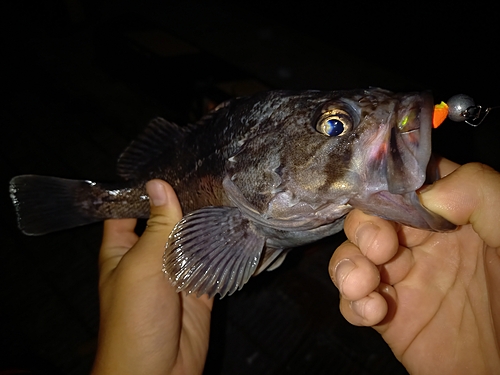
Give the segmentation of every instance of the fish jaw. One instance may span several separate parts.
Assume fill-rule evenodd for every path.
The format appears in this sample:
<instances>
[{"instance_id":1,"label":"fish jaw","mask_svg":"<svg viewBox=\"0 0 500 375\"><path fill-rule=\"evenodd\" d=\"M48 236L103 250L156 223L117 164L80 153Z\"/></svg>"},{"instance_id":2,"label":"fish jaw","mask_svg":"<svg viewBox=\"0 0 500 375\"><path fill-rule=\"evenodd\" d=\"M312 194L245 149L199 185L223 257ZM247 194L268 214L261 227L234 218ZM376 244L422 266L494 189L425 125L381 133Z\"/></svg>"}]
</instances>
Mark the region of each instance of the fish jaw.
<instances>
[{"instance_id":1,"label":"fish jaw","mask_svg":"<svg viewBox=\"0 0 500 375\"><path fill-rule=\"evenodd\" d=\"M427 176L434 176L431 182L440 177L434 164L428 164L431 157L431 140L433 100L429 92L423 93L404 94L393 100L388 100L375 111L372 119L367 119L368 125L379 127L376 132L363 132L359 139L358 153L355 157L360 184L364 189L349 201L352 206L371 214L417 228L436 231L449 231L455 229L455 225L428 210L421 205L416 192L426 181ZM359 165L366 169L361 171ZM430 172L427 168L434 168Z\"/></svg>"}]
</instances>

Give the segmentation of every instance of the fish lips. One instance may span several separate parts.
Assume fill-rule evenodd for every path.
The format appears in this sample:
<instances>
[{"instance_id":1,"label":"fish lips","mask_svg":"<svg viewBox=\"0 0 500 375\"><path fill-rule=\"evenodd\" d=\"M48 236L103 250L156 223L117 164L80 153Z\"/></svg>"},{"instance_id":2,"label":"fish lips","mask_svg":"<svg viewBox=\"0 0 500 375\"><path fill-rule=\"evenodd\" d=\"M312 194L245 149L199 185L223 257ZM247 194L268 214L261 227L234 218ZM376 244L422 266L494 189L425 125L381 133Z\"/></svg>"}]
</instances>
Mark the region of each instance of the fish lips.
<instances>
[{"instance_id":1,"label":"fish lips","mask_svg":"<svg viewBox=\"0 0 500 375\"><path fill-rule=\"evenodd\" d=\"M427 168L431 154L431 138L433 107L433 100L430 93L426 92L420 94L404 95L390 120L391 125L386 158L386 174L388 191L393 194L405 194L416 190L422 186L426 180Z\"/></svg>"},{"instance_id":2,"label":"fish lips","mask_svg":"<svg viewBox=\"0 0 500 375\"><path fill-rule=\"evenodd\" d=\"M382 140L377 147L368 157L369 172L368 172L371 188L370 197L364 200L353 199L350 203L366 212L413 227L436 231L448 231L455 230L456 226L422 206L416 192L425 183L432 183L440 177L435 163L429 163L431 156L431 140L433 108L434 108L432 95L428 92L402 95L393 105L386 120L387 126L377 136L378 140Z\"/></svg>"}]
</instances>

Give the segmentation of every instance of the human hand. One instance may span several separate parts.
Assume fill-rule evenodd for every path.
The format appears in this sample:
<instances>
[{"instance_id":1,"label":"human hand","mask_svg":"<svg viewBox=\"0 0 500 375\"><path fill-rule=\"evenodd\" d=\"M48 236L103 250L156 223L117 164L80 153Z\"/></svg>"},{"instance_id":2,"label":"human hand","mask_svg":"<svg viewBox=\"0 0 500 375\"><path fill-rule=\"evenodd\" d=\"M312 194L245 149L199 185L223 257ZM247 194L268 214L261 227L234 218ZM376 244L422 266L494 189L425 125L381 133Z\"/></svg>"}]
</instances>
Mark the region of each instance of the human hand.
<instances>
[{"instance_id":1,"label":"human hand","mask_svg":"<svg viewBox=\"0 0 500 375\"><path fill-rule=\"evenodd\" d=\"M161 270L163 254L168 237L173 227L182 216L180 205L172 188L166 183L160 180L152 180L146 186L151 202L151 216L144 234L139 238L134 232L136 219L109 220L105 222L103 239L99 258L100 274L99 288L100 296L100 325L97 354L92 374L195 374L203 371L208 345L210 318L213 299L177 293Z\"/></svg>"},{"instance_id":2,"label":"human hand","mask_svg":"<svg viewBox=\"0 0 500 375\"><path fill-rule=\"evenodd\" d=\"M356 209L347 216L344 229L348 238L334 253L329 268L332 279L341 292L340 308L344 317L354 325L371 326L379 332L408 371L413 374L497 374L500 368L500 174L488 167L478 164L459 165L443 159L440 163L441 175L448 175L421 193L420 200L427 208L461 227L450 233L438 233L415 229L364 214Z\"/></svg>"}]
</instances>

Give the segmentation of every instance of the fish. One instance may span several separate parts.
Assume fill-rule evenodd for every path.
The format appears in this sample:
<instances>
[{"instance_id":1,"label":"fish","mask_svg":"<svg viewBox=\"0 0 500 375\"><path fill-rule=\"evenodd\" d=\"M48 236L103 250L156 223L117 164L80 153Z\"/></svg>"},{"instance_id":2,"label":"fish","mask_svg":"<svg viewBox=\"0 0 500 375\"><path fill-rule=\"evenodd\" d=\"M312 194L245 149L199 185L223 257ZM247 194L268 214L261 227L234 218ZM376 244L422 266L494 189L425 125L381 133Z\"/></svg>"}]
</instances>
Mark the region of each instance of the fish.
<instances>
[{"instance_id":1,"label":"fish","mask_svg":"<svg viewBox=\"0 0 500 375\"><path fill-rule=\"evenodd\" d=\"M178 292L226 296L239 290L256 274L279 267L290 249L313 242L341 231L345 217L354 208L401 224L432 231L452 231L456 226L421 206L416 191L426 183L431 183L439 178L438 170L431 161L431 131L434 104L431 92L396 93L379 88L329 91L307 90L302 91L272 90L224 102L196 123L179 126L162 118L154 118L142 133L119 157L117 171L124 181L112 184L34 175L15 176L10 182L10 194L17 213L19 227L26 235L38 235L112 218L148 218L150 213L145 183L152 179L161 179L170 183L178 196L184 215L170 234L163 259L163 270Z\"/></svg>"}]
</instances>

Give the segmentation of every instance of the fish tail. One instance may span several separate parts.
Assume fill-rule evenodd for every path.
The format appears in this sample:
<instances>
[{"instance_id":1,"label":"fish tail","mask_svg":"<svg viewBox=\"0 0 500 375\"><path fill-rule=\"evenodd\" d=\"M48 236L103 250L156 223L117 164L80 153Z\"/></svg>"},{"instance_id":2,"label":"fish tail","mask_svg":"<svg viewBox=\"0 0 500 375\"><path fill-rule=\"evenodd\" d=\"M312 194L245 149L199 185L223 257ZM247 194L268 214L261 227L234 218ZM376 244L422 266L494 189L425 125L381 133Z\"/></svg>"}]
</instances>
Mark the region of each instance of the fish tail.
<instances>
[{"instance_id":1,"label":"fish tail","mask_svg":"<svg viewBox=\"0 0 500 375\"><path fill-rule=\"evenodd\" d=\"M32 175L22 175L13 178L10 182L10 195L16 210L19 229L27 235L40 235L52 232L84 225L112 218L137 217L149 217L149 203L144 188L134 188L95 183L87 180L74 180L52 177Z\"/></svg>"}]
</instances>

